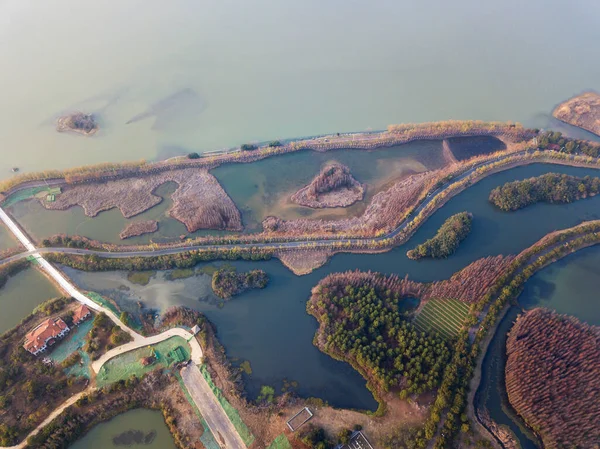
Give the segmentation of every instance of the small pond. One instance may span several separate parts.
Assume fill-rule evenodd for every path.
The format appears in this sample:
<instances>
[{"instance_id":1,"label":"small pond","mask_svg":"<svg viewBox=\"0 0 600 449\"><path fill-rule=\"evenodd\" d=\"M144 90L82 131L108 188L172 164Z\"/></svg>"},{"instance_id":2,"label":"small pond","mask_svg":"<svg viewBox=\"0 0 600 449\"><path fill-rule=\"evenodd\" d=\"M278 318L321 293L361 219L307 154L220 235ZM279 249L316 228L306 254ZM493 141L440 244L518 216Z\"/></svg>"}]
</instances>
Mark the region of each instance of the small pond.
<instances>
[{"instance_id":1,"label":"small pond","mask_svg":"<svg viewBox=\"0 0 600 449\"><path fill-rule=\"evenodd\" d=\"M175 443L164 421L162 414L158 411L142 409L135 409L117 416L109 421L96 426L82 438L69 447L72 449L116 449L120 448L153 449L176 449Z\"/></svg>"},{"instance_id":2,"label":"small pond","mask_svg":"<svg viewBox=\"0 0 600 449\"><path fill-rule=\"evenodd\" d=\"M9 278L4 287L0 288L0 325L0 333L3 333L19 324L25 317L32 313L37 306L49 299L57 297L62 295L48 279L36 269L29 268Z\"/></svg>"}]
</instances>

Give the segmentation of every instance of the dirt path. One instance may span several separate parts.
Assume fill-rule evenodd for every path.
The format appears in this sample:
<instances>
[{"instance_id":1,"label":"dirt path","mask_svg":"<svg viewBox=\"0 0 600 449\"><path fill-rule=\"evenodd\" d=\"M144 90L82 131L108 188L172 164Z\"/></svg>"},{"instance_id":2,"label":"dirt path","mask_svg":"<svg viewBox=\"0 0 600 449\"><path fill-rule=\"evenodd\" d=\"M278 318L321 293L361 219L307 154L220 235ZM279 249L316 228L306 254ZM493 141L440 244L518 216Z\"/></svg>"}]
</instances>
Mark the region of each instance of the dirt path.
<instances>
[{"instance_id":1,"label":"dirt path","mask_svg":"<svg viewBox=\"0 0 600 449\"><path fill-rule=\"evenodd\" d=\"M67 408L72 405L81 397L91 392L91 389L87 389L71 397L55 410L25 438L22 442L17 445L9 447L0 447L0 449L22 449L26 447L28 438L37 434L47 425L58 416Z\"/></svg>"},{"instance_id":2,"label":"dirt path","mask_svg":"<svg viewBox=\"0 0 600 449\"><path fill-rule=\"evenodd\" d=\"M181 370L181 375L184 383L189 393L219 445L225 449L245 449L246 446L237 432L234 426L220 404L200 371L196 365L191 364Z\"/></svg>"}]
</instances>

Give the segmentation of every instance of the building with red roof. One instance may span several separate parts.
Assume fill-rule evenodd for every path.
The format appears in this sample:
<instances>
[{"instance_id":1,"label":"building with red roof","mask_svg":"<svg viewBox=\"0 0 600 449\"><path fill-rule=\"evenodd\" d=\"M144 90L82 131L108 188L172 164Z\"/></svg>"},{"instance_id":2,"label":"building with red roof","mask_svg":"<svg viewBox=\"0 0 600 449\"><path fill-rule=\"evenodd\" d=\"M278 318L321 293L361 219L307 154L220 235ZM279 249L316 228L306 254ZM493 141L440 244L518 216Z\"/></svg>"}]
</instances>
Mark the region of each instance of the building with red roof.
<instances>
[{"instance_id":1,"label":"building with red roof","mask_svg":"<svg viewBox=\"0 0 600 449\"><path fill-rule=\"evenodd\" d=\"M80 304L78 308L75 311L73 315L73 323L74 325L78 325L83 321L84 321L89 317L91 316L91 312L86 305L82 304Z\"/></svg>"},{"instance_id":2,"label":"building with red roof","mask_svg":"<svg viewBox=\"0 0 600 449\"><path fill-rule=\"evenodd\" d=\"M60 318L49 318L40 324L26 335L23 347L29 352L35 355L45 351L47 348L55 343L57 339L64 337L70 330L66 323Z\"/></svg>"}]
</instances>

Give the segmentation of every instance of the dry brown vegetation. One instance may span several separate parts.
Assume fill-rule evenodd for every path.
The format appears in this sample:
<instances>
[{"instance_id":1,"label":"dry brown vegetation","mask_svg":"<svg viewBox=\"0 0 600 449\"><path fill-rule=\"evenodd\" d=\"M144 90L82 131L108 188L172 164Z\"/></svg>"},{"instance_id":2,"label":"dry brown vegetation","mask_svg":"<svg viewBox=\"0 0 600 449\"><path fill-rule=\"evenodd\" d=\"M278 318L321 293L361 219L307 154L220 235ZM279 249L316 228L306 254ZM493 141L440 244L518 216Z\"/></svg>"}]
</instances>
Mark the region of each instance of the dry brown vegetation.
<instances>
[{"instance_id":1,"label":"dry brown vegetation","mask_svg":"<svg viewBox=\"0 0 600 449\"><path fill-rule=\"evenodd\" d=\"M124 239L149 233L155 233L158 229L158 222L155 220L149 220L145 221L134 222L129 224L121 231L120 236L121 239Z\"/></svg>"},{"instance_id":2,"label":"dry brown vegetation","mask_svg":"<svg viewBox=\"0 0 600 449\"><path fill-rule=\"evenodd\" d=\"M91 114L85 114L81 112L77 112L58 118L57 123L57 131L62 132L68 131L78 133L87 136L93 135L99 128L94 116Z\"/></svg>"},{"instance_id":3,"label":"dry brown vegetation","mask_svg":"<svg viewBox=\"0 0 600 449\"><path fill-rule=\"evenodd\" d=\"M306 234L320 234L349 233L357 235L373 235L380 231L384 232L394 229L402 219L404 213L408 207L414 204L433 178L437 172L427 172L416 174L396 183L390 188L375 195L365 211L360 217L355 217L338 220L321 220L301 219L285 221L275 217L267 217L263 222L263 228L270 233L291 235Z\"/></svg>"},{"instance_id":4,"label":"dry brown vegetation","mask_svg":"<svg viewBox=\"0 0 600 449\"><path fill-rule=\"evenodd\" d=\"M570 99L560 104L553 112L553 116L558 119L569 124L582 128L595 134L600 136L600 94L593 92L587 92Z\"/></svg>"},{"instance_id":5,"label":"dry brown vegetation","mask_svg":"<svg viewBox=\"0 0 600 449\"><path fill-rule=\"evenodd\" d=\"M367 286L380 290L389 290L393 293L397 293L401 297L415 297L421 299L421 304L432 298L450 298L469 303L474 303L481 299L489 288L510 264L515 256L500 256L481 258L454 274L450 279L431 283L425 283L414 281L394 275L387 276L379 273L368 271L351 271L330 274L318 283L316 289L328 289L339 290L348 285L355 287Z\"/></svg>"},{"instance_id":6,"label":"dry brown vegetation","mask_svg":"<svg viewBox=\"0 0 600 449\"><path fill-rule=\"evenodd\" d=\"M510 403L525 420L541 437L545 447L550 449L567 447L588 448L597 448L600 441L600 328L583 323L573 317L564 316L545 309L534 309L519 317L509 333L507 341L506 386Z\"/></svg>"},{"instance_id":7,"label":"dry brown vegetation","mask_svg":"<svg viewBox=\"0 0 600 449\"><path fill-rule=\"evenodd\" d=\"M333 254L333 251L323 250L298 249L293 251L279 251L274 254L280 261L296 275L305 275L324 265Z\"/></svg>"},{"instance_id":8,"label":"dry brown vegetation","mask_svg":"<svg viewBox=\"0 0 600 449\"><path fill-rule=\"evenodd\" d=\"M235 205L214 177L205 170L196 167L159 173L151 176L133 177L107 181L64 186L62 194L57 196L55 203L42 200L42 204L49 209L64 210L76 205L83 206L86 215L93 217L102 211L118 207L125 218L129 218L144 212L162 201L162 197L152 194L159 186L168 182L175 182L179 186L172 196L174 204L169 211L169 215L185 224L190 233L200 229L242 230L240 214Z\"/></svg>"},{"instance_id":9,"label":"dry brown vegetation","mask_svg":"<svg viewBox=\"0 0 600 449\"><path fill-rule=\"evenodd\" d=\"M301 189L291 197L291 201L306 207L317 208L347 207L362 199L364 195L364 188L352 175L348 166L335 162L325 166L315 178L305 187Z\"/></svg>"},{"instance_id":10,"label":"dry brown vegetation","mask_svg":"<svg viewBox=\"0 0 600 449\"><path fill-rule=\"evenodd\" d=\"M194 159L186 158L149 163L145 161L118 163L106 163L79 167L63 170L50 170L42 172L24 173L0 182L0 192L4 195L8 195L20 187L39 180L51 180L55 181L63 179L68 183L89 182L107 179L116 179L120 177L162 173L168 170L175 170L191 167L210 169L226 163L245 163L259 160L276 155L303 150L326 151L346 148L371 150L378 148L398 145L416 140L441 139L453 137L479 136L484 135L499 136L508 141L519 141L533 137L536 132L523 128L521 124L494 122L468 121L448 121L401 125L390 125L389 130L381 133L358 133L342 135L334 135L291 142L286 145L272 147L268 145L253 151L243 151L231 152Z\"/></svg>"}]
</instances>

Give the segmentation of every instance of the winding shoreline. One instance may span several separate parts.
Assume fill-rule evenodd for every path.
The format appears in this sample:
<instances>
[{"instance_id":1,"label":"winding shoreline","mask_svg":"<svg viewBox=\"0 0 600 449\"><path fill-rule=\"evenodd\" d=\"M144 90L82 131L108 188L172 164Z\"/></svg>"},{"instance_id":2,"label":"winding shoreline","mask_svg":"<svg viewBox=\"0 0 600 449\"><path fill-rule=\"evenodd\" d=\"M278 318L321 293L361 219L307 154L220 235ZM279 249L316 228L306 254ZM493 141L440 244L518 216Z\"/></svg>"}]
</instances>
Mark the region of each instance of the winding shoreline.
<instances>
[{"instance_id":1,"label":"winding shoreline","mask_svg":"<svg viewBox=\"0 0 600 449\"><path fill-rule=\"evenodd\" d=\"M329 135L313 138L294 140L280 146L272 147L267 144L252 151L235 150L215 155L211 154L195 159L182 156L158 162L135 161L116 163L108 163L78 167L61 170L50 170L42 172L24 173L0 182L0 206L8 196L25 187L30 187L29 183L33 181L45 181L55 183L75 184L96 181L102 181L133 176L140 176L159 173L166 170L178 169L191 167L213 169L226 163L249 163L273 156L305 150L323 152L339 149L371 150L399 145L420 140L441 140L452 137L489 136L503 136L521 140L533 137L535 132L522 127L522 125L510 122L494 122L449 120L444 122L429 122L417 124L397 125L390 125L386 131L375 133L360 132L348 134Z\"/></svg>"}]
</instances>

